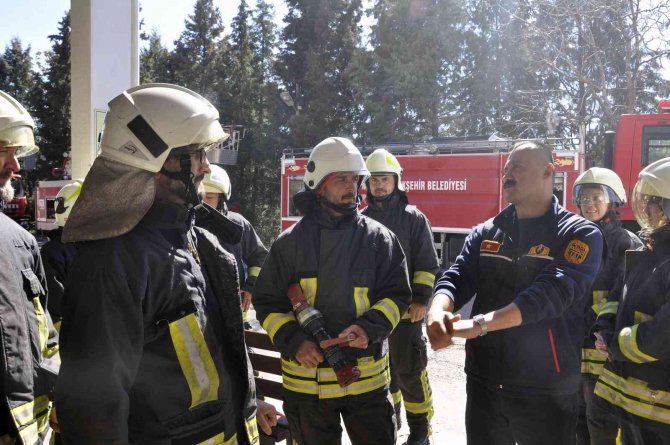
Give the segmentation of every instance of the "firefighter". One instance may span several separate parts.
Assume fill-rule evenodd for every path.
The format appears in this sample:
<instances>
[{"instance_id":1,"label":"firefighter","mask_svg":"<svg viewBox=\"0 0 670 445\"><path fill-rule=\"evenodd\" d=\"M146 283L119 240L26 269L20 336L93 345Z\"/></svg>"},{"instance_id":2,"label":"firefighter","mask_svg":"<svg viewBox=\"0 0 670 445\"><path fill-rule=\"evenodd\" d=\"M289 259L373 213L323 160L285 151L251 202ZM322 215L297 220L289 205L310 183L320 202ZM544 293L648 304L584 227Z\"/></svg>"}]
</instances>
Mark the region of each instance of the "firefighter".
<instances>
[{"instance_id":1,"label":"firefighter","mask_svg":"<svg viewBox=\"0 0 670 445\"><path fill-rule=\"evenodd\" d=\"M473 229L455 263L437 282L433 301L428 317L428 335L434 350L448 346L454 337L466 337L466 432L469 445L488 445L522 443L567 445L576 442L576 407L580 382L580 349L583 336L583 301L601 265L604 240L596 225L565 210L553 195L554 169L551 147L540 142L523 141L515 144L504 167L502 184L509 206L495 217ZM451 314L475 296L472 319L460 320L460 315Z\"/></svg>"},{"instance_id":2,"label":"firefighter","mask_svg":"<svg viewBox=\"0 0 670 445\"><path fill-rule=\"evenodd\" d=\"M210 165L211 172L205 175L203 185L205 193L204 202L225 215L231 220L241 226L242 232L240 241L234 244L222 243L223 247L235 256L237 263L238 273L241 285L242 304L245 321L248 317L248 313L252 300L253 287L267 254L267 250L251 224L245 217L238 213L228 210L227 204L232 193L230 180L226 170L216 165Z\"/></svg>"},{"instance_id":3,"label":"firefighter","mask_svg":"<svg viewBox=\"0 0 670 445\"><path fill-rule=\"evenodd\" d=\"M573 201L578 207L582 216L598 225L601 229L605 238L607 247L607 257L591 289L587 294L584 311L585 327L585 334L582 347L582 397L577 428L577 442L581 445L610 445L615 442L618 430L617 419L592 403L595 385L606 359L606 355L595 348L595 337L591 334L591 329L596 320L597 315L607 306L607 296L624 274L624 260L626 250L638 249L642 244L638 237L622 227L617 208L624 206L627 202L625 189L621 180L614 171L604 168L594 167L580 174L573 187Z\"/></svg>"},{"instance_id":4,"label":"firefighter","mask_svg":"<svg viewBox=\"0 0 670 445\"><path fill-rule=\"evenodd\" d=\"M50 399L59 366L57 335L49 315L45 309L47 300L44 270L35 238L0 211L0 307L0 405L0 444L43 444L51 431L49 427ZM10 180L20 169L18 159L38 152L33 136L34 122L25 108L9 95L0 90L0 209L13 199L14 190Z\"/></svg>"},{"instance_id":5,"label":"firefighter","mask_svg":"<svg viewBox=\"0 0 670 445\"><path fill-rule=\"evenodd\" d=\"M63 242L81 242L66 282L61 341L63 363L56 389L56 399L63 442L80 445L104 443L220 443L257 444L258 438L253 380L245 347L235 261L211 233L193 226L193 210L199 203L197 188L209 169L205 151L228 137L218 122L218 111L203 97L185 88L168 84L148 84L129 89L110 101L101 142L101 153L93 164L63 232Z\"/></svg>"},{"instance_id":6,"label":"firefighter","mask_svg":"<svg viewBox=\"0 0 670 445\"><path fill-rule=\"evenodd\" d=\"M618 418L621 429L621 444L626 445L643 445L670 444L670 221L667 215L670 215L670 158L664 158L651 164L641 171L631 197L631 206L641 229L641 237L645 245L641 250L626 252L624 285L617 287L613 292L610 311L601 311L594 330L599 338L595 345L609 356L596 385L594 403L612 413Z\"/></svg>"},{"instance_id":7,"label":"firefighter","mask_svg":"<svg viewBox=\"0 0 670 445\"><path fill-rule=\"evenodd\" d=\"M61 308L65 282L69 268L76 252L75 243L65 243L61 242L62 230L69 216L71 210L81 191L82 181L74 180L61 188L55 199L55 224L58 228L49 232L49 241L43 245L40 252L44 267L49 292L48 309L57 330L60 330L61 316Z\"/></svg>"},{"instance_id":8,"label":"firefighter","mask_svg":"<svg viewBox=\"0 0 670 445\"><path fill-rule=\"evenodd\" d=\"M367 158L366 165L371 175L367 183L367 197L368 205L362 214L379 221L397 236L406 255L409 276L411 277L412 299L408 312L403 315L400 322L389 338L389 346L391 369L391 393L395 404L396 420L400 425L400 403L403 399L410 431L407 445L427 445L430 431L430 420L433 414L432 395L426 370L427 362L426 341L422 331L422 325L439 266L430 224L422 212L409 204L402 182L402 168L397 159L385 149L377 149Z\"/></svg>"},{"instance_id":9,"label":"firefighter","mask_svg":"<svg viewBox=\"0 0 670 445\"><path fill-rule=\"evenodd\" d=\"M411 292L404 254L397 238L382 225L358 212L358 189L368 173L360 151L346 138L330 137L318 144L310 154L304 179L304 186L294 197L294 205L304 216L296 225L282 233L272 246L256 283L254 301L258 318L282 356L284 406L293 439L300 445L341 444L341 417L353 444L393 444L396 432L393 407L388 391L390 380L386 339L408 308ZM357 365L361 373L360 379L345 387L338 385L335 371L325 362L322 351L297 321L287 294L288 286L297 282L309 303L324 315L326 331L332 336L351 340L343 352L348 363Z\"/></svg>"}]
</instances>

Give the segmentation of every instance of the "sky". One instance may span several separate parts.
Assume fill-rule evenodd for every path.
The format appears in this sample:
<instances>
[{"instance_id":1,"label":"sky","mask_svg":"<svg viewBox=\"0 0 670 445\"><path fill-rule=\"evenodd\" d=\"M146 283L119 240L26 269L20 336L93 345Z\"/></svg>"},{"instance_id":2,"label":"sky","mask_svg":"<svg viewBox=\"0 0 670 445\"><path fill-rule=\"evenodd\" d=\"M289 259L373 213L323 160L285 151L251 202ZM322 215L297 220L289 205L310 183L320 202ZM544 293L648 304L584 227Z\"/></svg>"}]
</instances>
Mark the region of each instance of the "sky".
<instances>
[{"instance_id":1,"label":"sky","mask_svg":"<svg viewBox=\"0 0 670 445\"><path fill-rule=\"evenodd\" d=\"M18 37L21 41L24 48L31 44L33 57L37 52L49 50L51 45L48 36L58 32L58 23L70 6L70 0L1 0L3 21L0 27L0 51L3 51L13 37ZM192 12L195 0L140 0L141 9L140 19L144 19L145 28L149 33L155 26L161 36L162 42L168 49L172 49L173 43L184 29L184 22ZM230 25L232 18L236 15L240 0L214 0L214 4L220 9L226 34L230 31ZM277 22L281 23L282 19L286 12L286 6L282 0L271 0L275 5L275 14ZM248 0L247 3L253 7L255 0ZM128 0L112 0L121 2Z\"/></svg>"}]
</instances>

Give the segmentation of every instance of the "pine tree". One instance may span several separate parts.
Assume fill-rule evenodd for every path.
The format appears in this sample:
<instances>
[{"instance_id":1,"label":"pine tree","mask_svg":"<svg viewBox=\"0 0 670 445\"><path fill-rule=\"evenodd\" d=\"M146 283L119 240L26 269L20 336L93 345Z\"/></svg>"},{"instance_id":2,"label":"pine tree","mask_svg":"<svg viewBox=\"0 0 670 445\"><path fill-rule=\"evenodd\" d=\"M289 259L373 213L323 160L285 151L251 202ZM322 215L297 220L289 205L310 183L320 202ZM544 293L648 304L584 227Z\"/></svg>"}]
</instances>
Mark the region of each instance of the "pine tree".
<instances>
[{"instance_id":1,"label":"pine tree","mask_svg":"<svg viewBox=\"0 0 670 445\"><path fill-rule=\"evenodd\" d=\"M30 45L24 50L20 39L16 38L12 38L10 42L5 48L4 52L0 58L0 90L4 91L9 94L26 107L30 111L32 111L31 100L30 102L32 92L35 86L35 80L32 72L33 64Z\"/></svg>"},{"instance_id":2,"label":"pine tree","mask_svg":"<svg viewBox=\"0 0 670 445\"><path fill-rule=\"evenodd\" d=\"M146 38L148 45L140 51L140 84L157 82L168 83L174 83L170 71L170 52L162 45L161 38L157 30L154 28L151 33Z\"/></svg>"}]
</instances>

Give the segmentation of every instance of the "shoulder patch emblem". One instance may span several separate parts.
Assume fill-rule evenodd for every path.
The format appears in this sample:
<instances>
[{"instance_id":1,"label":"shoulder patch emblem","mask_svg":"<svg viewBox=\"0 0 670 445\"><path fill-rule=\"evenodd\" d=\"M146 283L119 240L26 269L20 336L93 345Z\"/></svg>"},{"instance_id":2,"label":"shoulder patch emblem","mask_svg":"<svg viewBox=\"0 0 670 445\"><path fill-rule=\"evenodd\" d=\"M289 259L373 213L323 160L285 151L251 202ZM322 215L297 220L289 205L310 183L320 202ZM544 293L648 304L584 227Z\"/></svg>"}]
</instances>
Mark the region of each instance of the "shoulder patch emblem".
<instances>
[{"instance_id":1,"label":"shoulder patch emblem","mask_svg":"<svg viewBox=\"0 0 670 445\"><path fill-rule=\"evenodd\" d=\"M498 253L500 251L501 245L499 242L491 240L485 240L481 242L480 247L480 252Z\"/></svg>"},{"instance_id":2,"label":"shoulder patch emblem","mask_svg":"<svg viewBox=\"0 0 670 445\"><path fill-rule=\"evenodd\" d=\"M550 248L542 244L540 244L530 248L528 252L529 255L548 256L550 252Z\"/></svg>"},{"instance_id":3,"label":"shoulder patch emblem","mask_svg":"<svg viewBox=\"0 0 670 445\"><path fill-rule=\"evenodd\" d=\"M564 258L570 263L579 264L583 263L586 259L590 250L588 245L582 241L578 240L572 240L568 245L566 249L564 254Z\"/></svg>"}]
</instances>

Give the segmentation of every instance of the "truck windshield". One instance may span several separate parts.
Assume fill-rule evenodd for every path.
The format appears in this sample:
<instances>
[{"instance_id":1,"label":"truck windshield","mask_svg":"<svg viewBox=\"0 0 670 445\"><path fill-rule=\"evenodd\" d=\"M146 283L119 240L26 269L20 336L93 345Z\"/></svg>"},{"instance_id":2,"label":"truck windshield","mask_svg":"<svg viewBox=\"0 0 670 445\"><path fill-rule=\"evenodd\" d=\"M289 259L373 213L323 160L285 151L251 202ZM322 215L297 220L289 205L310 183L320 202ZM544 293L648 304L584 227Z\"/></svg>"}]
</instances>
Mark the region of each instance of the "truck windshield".
<instances>
[{"instance_id":1,"label":"truck windshield","mask_svg":"<svg viewBox=\"0 0 670 445\"><path fill-rule=\"evenodd\" d=\"M644 167L660 159L665 158L670 156L670 126L656 125L654 126L646 126L643 128L641 166Z\"/></svg>"}]
</instances>

